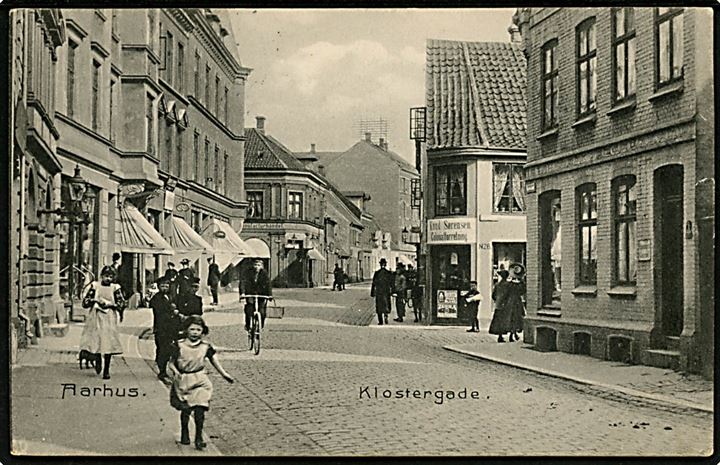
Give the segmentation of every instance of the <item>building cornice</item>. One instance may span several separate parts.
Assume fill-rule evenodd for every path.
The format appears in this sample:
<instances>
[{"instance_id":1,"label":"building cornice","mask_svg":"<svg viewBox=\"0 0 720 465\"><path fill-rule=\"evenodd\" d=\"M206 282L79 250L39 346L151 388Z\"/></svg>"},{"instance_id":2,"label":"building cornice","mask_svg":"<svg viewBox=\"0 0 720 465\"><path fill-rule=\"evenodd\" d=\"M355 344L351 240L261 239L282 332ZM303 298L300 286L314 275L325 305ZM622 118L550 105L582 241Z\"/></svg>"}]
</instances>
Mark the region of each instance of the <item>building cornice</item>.
<instances>
[{"instance_id":1,"label":"building cornice","mask_svg":"<svg viewBox=\"0 0 720 465\"><path fill-rule=\"evenodd\" d=\"M88 35L87 31L80 26L74 19L70 18L66 18L65 23L66 27L71 30L82 40Z\"/></svg>"},{"instance_id":2,"label":"building cornice","mask_svg":"<svg viewBox=\"0 0 720 465\"><path fill-rule=\"evenodd\" d=\"M105 47L101 46L103 45L96 41L91 41L91 50L95 52L103 58L106 58L110 56L110 54Z\"/></svg>"},{"instance_id":3,"label":"building cornice","mask_svg":"<svg viewBox=\"0 0 720 465\"><path fill-rule=\"evenodd\" d=\"M183 9L175 8L162 9L168 18L172 21L183 34L187 37L192 33L195 27L187 13Z\"/></svg>"},{"instance_id":4,"label":"building cornice","mask_svg":"<svg viewBox=\"0 0 720 465\"><path fill-rule=\"evenodd\" d=\"M232 140L241 141L246 140L245 136L236 134L233 132L213 114L207 110L207 108L193 96L188 96L187 98L188 102L192 104L196 108L207 118L211 121L220 129L228 135Z\"/></svg>"},{"instance_id":5,"label":"building cornice","mask_svg":"<svg viewBox=\"0 0 720 465\"><path fill-rule=\"evenodd\" d=\"M91 137L99 142L104 144L109 147L113 145L111 141L100 134L96 132L77 121L57 111L56 111L55 115L56 119L61 121Z\"/></svg>"},{"instance_id":6,"label":"building cornice","mask_svg":"<svg viewBox=\"0 0 720 465\"><path fill-rule=\"evenodd\" d=\"M121 82L146 84L149 86L154 90L155 90L158 95L162 94L162 89L159 84L152 79L149 75L132 75L124 74L120 76Z\"/></svg>"},{"instance_id":7,"label":"building cornice","mask_svg":"<svg viewBox=\"0 0 720 465\"><path fill-rule=\"evenodd\" d=\"M491 159L506 158L521 159L524 161L527 157L526 151L522 150L485 149L477 148L462 148L460 149L441 149L437 150L433 149L427 151L428 165L435 165L450 161L459 161L471 159Z\"/></svg>"},{"instance_id":8,"label":"building cornice","mask_svg":"<svg viewBox=\"0 0 720 465\"><path fill-rule=\"evenodd\" d=\"M136 44L126 43L121 45L121 50L138 50L145 51L149 57L155 64L159 64L161 62L160 58L152 48L147 44Z\"/></svg>"},{"instance_id":9,"label":"building cornice","mask_svg":"<svg viewBox=\"0 0 720 465\"><path fill-rule=\"evenodd\" d=\"M245 209L249 204L248 202L244 201L233 200L194 181L178 179L178 185L186 189L209 198L231 208ZM168 175L163 172L160 179L167 179Z\"/></svg>"},{"instance_id":10,"label":"building cornice","mask_svg":"<svg viewBox=\"0 0 720 465\"><path fill-rule=\"evenodd\" d=\"M166 82L163 78L159 78L161 88L166 89L168 93L178 100L187 107L190 103L187 97L176 90L173 86Z\"/></svg>"},{"instance_id":11,"label":"building cornice","mask_svg":"<svg viewBox=\"0 0 720 465\"><path fill-rule=\"evenodd\" d=\"M105 174L109 176L113 173L113 170L104 165L97 163L92 160L78 155L68 150L58 146L57 150L57 154L75 163L87 166L101 173Z\"/></svg>"},{"instance_id":12,"label":"building cornice","mask_svg":"<svg viewBox=\"0 0 720 465\"><path fill-rule=\"evenodd\" d=\"M195 31L208 52L215 58L217 62L223 64L227 73L234 78L246 78L249 74L251 70L243 67L235 58L217 35L205 17L202 9L193 9L192 14L196 26Z\"/></svg>"},{"instance_id":13,"label":"building cornice","mask_svg":"<svg viewBox=\"0 0 720 465\"><path fill-rule=\"evenodd\" d=\"M249 167L245 167L245 175L246 181L251 179L251 177L255 176L278 177L278 175L285 176L298 176L305 177L315 182L321 188L326 189L327 186L325 181L312 171L302 171L292 170L285 168L268 168L258 169Z\"/></svg>"}]
</instances>

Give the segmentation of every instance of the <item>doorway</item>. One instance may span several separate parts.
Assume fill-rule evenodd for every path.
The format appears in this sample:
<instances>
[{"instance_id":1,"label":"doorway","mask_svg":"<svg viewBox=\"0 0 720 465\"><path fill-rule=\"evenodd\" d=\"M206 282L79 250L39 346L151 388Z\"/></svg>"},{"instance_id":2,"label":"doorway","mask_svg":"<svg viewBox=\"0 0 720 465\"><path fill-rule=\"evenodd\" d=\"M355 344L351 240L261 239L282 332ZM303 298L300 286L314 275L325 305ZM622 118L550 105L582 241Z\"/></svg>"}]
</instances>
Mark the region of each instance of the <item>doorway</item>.
<instances>
[{"instance_id":1,"label":"doorway","mask_svg":"<svg viewBox=\"0 0 720 465\"><path fill-rule=\"evenodd\" d=\"M471 249L470 245L433 245L431 250L432 262L432 289L433 321L457 324L466 324L469 320L460 297L460 291L465 291L469 289L471 270L470 261Z\"/></svg>"},{"instance_id":2,"label":"doorway","mask_svg":"<svg viewBox=\"0 0 720 465\"><path fill-rule=\"evenodd\" d=\"M542 194L539 199L540 209L540 268L541 290L541 306L543 307L559 309L561 303L562 273L562 216L560 191L554 190Z\"/></svg>"},{"instance_id":3,"label":"doorway","mask_svg":"<svg viewBox=\"0 0 720 465\"><path fill-rule=\"evenodd\" d=\"M655 274L656 292L659 297L659 303L658 308L660 312L659 320L662 336L679 336L683 328L684 279L683 270L683 167L679 165L670 165L656 170L654 178L656 224L655 224L657 255L660 261L655 268Z\"/></svg>"}]
</instances>

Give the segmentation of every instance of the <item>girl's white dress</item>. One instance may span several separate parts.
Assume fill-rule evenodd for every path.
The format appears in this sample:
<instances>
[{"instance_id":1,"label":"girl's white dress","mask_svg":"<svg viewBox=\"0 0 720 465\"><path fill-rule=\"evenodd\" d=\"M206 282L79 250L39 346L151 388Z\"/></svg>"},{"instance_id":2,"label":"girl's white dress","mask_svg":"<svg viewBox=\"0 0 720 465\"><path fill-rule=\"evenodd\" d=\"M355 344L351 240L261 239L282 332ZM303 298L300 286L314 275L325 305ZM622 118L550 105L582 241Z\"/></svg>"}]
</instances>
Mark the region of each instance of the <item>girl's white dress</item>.
<instances>
[{"instance_id":1,"label":"girl's white dress","mask_svg":"<svg viewBox=\"0 0 720 465\"><path fill-rule=\"evenodd\" d=\"M118 312L112 308L101 308L96 302L88 313L80 342L80 349L97 354L111 354L115 355L123 353L122 346L119 338L118 325ZM118 305L115 299L115 292L121 288L118 284L112 283L106 286L98 281L94 281L91 286L88 293L94 289L96 294L94 299Z\"/></svg>"},{"instance_id":2,"label":"girl's white dress","mask_svg":"<svg viewBox=\"0 0 720 465\"><path fill-rule=\"evenodd\" d=\"M209 408L209 402L212 396L213 386L205 369L205 358L211 358L215 353L214 348L207 342L200 340L193 342L188 339L182 339L177 343L177 351L172 363L168 364L168 370L173 380L170 397L171 405L179 411L198 406Z\"/></svg>"}]
</instances>

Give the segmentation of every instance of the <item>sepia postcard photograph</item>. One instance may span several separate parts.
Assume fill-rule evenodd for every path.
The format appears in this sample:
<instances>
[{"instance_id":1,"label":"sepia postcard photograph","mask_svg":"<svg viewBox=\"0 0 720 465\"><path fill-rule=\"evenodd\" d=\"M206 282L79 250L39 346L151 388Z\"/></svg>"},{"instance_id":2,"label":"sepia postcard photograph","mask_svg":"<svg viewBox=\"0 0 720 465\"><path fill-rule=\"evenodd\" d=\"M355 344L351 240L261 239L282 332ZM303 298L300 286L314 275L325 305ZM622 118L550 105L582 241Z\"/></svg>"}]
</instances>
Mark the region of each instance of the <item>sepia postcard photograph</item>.
<instances>
[{"instance_id":1,"label":"sepia postcard photograph","mask_svg":"<svg viewBox=\"0 0 720 465\"><path fill-rule=\"evenodd\" d=\"M437 8L280 8L122 7L115 8L3 6L7 21L7 159L7 377L9 436L3 455L10 462L36 457L187 457L216 460L220 457L471 457L477 462L493 457L718 458L714 445L715 221L714 10L700 6L507 7Z\"/></svg>"}]
</instances>

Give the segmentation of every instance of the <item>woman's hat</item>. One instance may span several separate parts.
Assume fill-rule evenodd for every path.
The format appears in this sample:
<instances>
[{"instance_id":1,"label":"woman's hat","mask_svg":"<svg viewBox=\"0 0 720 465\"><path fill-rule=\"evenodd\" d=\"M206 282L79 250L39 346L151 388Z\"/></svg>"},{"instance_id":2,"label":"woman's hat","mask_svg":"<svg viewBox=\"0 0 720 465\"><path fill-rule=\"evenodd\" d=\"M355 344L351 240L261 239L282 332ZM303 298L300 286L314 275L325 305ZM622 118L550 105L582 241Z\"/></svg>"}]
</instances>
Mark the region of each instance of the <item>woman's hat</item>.
<instances>
[{"instance_id":1,"label":"woman's hat","mask_svg":"<svg viewBox=\"0 0 720 465\"><path fill-rule=\"evenodd\" d=\"M525 268L522 264L517 263L513 264L512 264L510 268L513 274L517 276L521 276L525 274Z\"/></svg>"},{"instance_id":2,"label":"woman's hat","mask_svg":"<svg viewBox=\"0 0 720 465\"><path fill-rule=\"evenodd\" d=\"M189 259L185 258L184 258L179 262L182 264L188 264L190 263Z\"/></svg>"}]
</instances>

